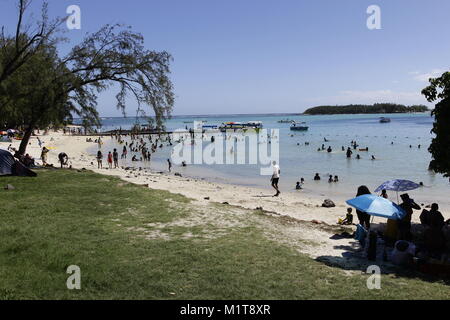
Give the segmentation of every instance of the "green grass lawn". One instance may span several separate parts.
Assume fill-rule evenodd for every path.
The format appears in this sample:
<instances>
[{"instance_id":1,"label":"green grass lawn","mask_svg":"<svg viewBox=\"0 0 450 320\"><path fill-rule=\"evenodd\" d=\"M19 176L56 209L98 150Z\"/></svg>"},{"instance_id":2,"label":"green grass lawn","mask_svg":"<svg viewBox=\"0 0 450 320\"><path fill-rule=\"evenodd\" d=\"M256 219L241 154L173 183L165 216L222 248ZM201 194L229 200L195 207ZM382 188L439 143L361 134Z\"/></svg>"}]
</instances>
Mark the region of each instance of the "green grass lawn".
<instances>
[{"instance_id":1,"label":"green grass lawn","mask_svg":"<svg viewBox=\"0 0 450 320\"><path fill-rule=\"evenodd\" d=\"M0 177L0 299L381 299L450 298L450 287L442 281L428 281L412 277L382 276L381 290L368 290L366 285L367 275L361 273L349 275L339 268L328 266L300 253L292 247L271 239L257 221L263 221L282 225L282 218L267 217L256 211L240 209L229 206L213 204L201 208L184 197L127 183L114 177L104 176L87 171L65 170L38 171L38 178ZM68 265L78 265L81 269L81 290L68 290L66 286ZM6 183L12 184L16 190L3 190Z\"/></svg>"}]
</instances>

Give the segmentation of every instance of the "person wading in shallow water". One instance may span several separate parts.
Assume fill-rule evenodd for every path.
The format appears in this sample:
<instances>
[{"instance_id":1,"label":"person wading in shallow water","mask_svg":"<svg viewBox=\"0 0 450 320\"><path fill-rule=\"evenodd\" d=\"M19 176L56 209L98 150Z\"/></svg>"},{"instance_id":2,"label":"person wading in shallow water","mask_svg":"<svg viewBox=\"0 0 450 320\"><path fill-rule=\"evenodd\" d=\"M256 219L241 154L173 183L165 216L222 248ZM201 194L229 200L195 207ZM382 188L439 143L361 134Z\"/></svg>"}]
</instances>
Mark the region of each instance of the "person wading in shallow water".
<instances>
[{"instance_id":1,"label":"person wading in shallow water","mask_svg":"<svg viewBox=\"0 0 450 320\"><path fill-rule=\"evenodd\" d=\"M271 183L272 187L276 190L276 194L273 196L279 196L280 192L278 186L278 184L280 176L280 168L276 163L276 161L273 161L273 174L271 178Z\"/></svg>"}]
</instances>

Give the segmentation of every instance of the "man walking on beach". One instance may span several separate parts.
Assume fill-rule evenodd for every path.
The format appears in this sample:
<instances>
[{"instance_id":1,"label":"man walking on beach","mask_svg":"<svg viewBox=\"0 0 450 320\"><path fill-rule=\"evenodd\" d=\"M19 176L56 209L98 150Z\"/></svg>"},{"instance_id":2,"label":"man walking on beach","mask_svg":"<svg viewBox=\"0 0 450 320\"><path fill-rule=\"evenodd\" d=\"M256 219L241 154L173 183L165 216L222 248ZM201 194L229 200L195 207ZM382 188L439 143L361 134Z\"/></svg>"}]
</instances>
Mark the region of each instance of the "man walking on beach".
<instances>
[{"instance_id":1,"label":"man walking on beach","mask_svg":"<svg viewBox=\"0 0 450 320\"><path fill-rule=\"evenodd\" d=\"M273 174L271 179L271 183L272 187L276 190L276 194L273 196L279 196L280 192L278 186L279 179L280 175L280 168L277 164L276 161L273 161Z\"/></svg>"},{"instance_id":2,"label":"man walking on beach","mask_svg":"<svg viewBox=\"0 0 450 320\"><path fill-rule=\"evenodd\" d=\"M118 168L119 167L118 162L118 156L119 158L118 154L117 149L114 149L113 154L114 168Z\"/></svg>"}]
</instances>

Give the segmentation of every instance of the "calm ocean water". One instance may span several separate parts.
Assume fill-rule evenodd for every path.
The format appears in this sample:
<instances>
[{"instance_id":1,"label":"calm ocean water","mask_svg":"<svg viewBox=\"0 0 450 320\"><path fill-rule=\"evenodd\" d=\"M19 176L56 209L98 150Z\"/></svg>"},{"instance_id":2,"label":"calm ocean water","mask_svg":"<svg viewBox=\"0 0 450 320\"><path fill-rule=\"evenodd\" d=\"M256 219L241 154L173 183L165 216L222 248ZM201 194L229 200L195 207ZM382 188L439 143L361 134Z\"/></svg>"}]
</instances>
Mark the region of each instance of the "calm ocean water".
<instances>
[{"instance_id":1,"label":"calm ocean water","mask_svg":"<svg viewBox=\"0 0 450 320\"><path fill-rule=\"evenodd\" d=\"M419 202L426 203L437 200L444 206L450 208L450 185L448 179L427 170L431 156L427 150L432 137L431 132L433 118L428 114L356 115L322 115L318 116L266 115L190 116L175 117L165 123L168 130L180 129L193 126L192 121L197 120L206 121L208 125L217 124L228 121L248 121L257 120L262 121L265 129L279 129L280 144L281 190L294 192L295 183L302 177L307 181L302 192L337 198L347 198L354 195L358 186L364 183L372 190L385 181L392 179L406 179L424 183L425 187L409 193ZM187 176L198 177L213 181L251 186L265 187L270 190L270 177L259 175L259 165L227 165L190 165L186 167L174 167L174 171ZM136 118L104 118L102 130L129 128L136 122ZM153 170L167 170L166 160L170 157L171 147L165 147L152 156L152 162L150 166ZM356 140L361 148L369 147L369 152L354 151L354 156L360 153L361 159L347 159L341 148L349 146L352 140ZM305 121L310 128L307 132L290 132L289 125L276 122L287 118L298 121ZM112 139L105 138L104 152L114 148L122 149ZM327 183L330 174L339 176L340 183ZM323 144L332 148L334 152L316 151ZM391 123L379 123L379 116L391 117ZM148 164L127 162L123 164L138 167L148 167ZM317 171L323 179L319 182L313 181L313 177ZM371 155L376 157L375 161L370 159ZM95 153L97 149L93 147L91 151ZM395 194L391 194L391 198L395 198ZM329 142L324 142L325 137Z\"/></svg>"}]
</instances>

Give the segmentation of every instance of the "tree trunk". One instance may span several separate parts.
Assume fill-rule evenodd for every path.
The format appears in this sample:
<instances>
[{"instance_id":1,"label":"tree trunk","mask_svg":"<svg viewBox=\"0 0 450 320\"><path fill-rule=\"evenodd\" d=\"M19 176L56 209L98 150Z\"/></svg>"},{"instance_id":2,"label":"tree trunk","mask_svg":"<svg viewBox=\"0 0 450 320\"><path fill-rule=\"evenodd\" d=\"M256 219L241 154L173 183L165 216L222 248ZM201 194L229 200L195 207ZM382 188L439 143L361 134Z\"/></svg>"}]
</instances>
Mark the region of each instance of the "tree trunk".
<instances>
[{"instance_id":1,"label":"tree trunk","mask_svg":"<svg viewBox=\"0 0 450 320\"><path fill-rule=\"evenodd\" d=\"M29 126L26 130L20 145L19 149L19 153L20 155L24 155L30 139L31 135L33 131L33 126Z\"/></svg>"}]
</instances>

